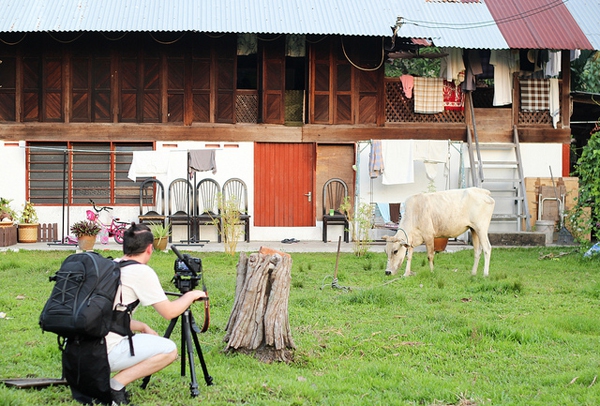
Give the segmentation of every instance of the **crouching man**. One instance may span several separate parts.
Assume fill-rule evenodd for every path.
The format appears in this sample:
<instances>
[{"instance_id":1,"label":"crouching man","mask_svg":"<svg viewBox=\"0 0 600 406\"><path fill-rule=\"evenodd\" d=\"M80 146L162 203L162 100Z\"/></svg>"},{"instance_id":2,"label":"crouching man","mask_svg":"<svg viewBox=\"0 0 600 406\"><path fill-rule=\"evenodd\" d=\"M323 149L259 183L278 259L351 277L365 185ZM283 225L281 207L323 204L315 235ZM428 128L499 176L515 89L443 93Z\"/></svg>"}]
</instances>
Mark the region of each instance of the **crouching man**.
<instances>
[{"instance_id":1,"label":"crouching man","mask_svg":"<svg viewBox=\"0 0 600 406\"><path fill-rule=\"evenodd\" d=\"M152 306L163 318L170 320L180 315L194 302L206 297L205 291L193 290L187 292L175 300L170 301L165 294L155 271L147 264L153 252L153 235L146 225L132 223L131 227L124 232L123 257L117 261L137 261L121 268L121 291L116 294L115 304L131 304L138 300L141 306ZM169 339L161 336L145 323L132 319L130 325L132 331L138 333L129 337L110 332L106 337L108 360L111 372L116 374L111 378L110 383L113 404L122 405L131 404L126 386L134 380L148 376L164 368L177 359L177 349L175 343ZM134 355L131 354L130 344L133 344Z\"/></svg>"}]
</instances>

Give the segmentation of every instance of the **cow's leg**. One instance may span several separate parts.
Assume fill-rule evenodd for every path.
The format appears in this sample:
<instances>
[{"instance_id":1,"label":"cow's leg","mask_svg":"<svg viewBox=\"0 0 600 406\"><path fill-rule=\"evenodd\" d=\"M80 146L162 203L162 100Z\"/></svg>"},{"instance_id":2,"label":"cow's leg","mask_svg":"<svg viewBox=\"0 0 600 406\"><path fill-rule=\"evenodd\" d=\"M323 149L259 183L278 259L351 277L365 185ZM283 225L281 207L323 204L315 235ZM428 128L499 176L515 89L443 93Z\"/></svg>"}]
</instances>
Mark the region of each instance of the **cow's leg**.
<instances>
[{"instance_id":1,"label":"cow's leg","mask_svg":"<svg viewBox=\"0 0 600 406\"><path fill-rule=\"evenodd\" d=\"M474 264L472 270L472 274L474 277L477 273L478 265L480 258L482 249L481 242L479 236L479 235L475 230L471 230L473 246L474 256Z\"/></svg>"},{"instance_id":2,"label":"cow's leg","mask_svg":"<svg viewBox=\"0 0 600 406\"><path fill-rule=\"evenodd\" d=\"M426 241L425 243L425 247L427 247L427 258L429 261L429 269L432 273L433 271L433 257L435 254L435 249L433 245L433 239L432 237L431 241Z\"/></svg>"},{"instance_id":3,"label":"cow's leg","mask_svg":"<svg viewBox=\"0 0 600 406\"><path fill-rule=\"evenodd\" d=\"M405 272L403 276L406 277L414 275L415 274L411 272L411 264L413 252L413 247L407 247L406 259L407 261Z\"/></svg>"},{"instance_id":4,"label":"cow's leg","mask_svg":"<svg viewBox=\"0 0 600 406\"><path fill-rule=\"evenodd\" d=\"M484 255L484 269L483 276L486 277L489 275L489 268L491 256L491 245L487 231L485 233L480 235L480 244L482 248Z\"/></svg>"}]
</instances>

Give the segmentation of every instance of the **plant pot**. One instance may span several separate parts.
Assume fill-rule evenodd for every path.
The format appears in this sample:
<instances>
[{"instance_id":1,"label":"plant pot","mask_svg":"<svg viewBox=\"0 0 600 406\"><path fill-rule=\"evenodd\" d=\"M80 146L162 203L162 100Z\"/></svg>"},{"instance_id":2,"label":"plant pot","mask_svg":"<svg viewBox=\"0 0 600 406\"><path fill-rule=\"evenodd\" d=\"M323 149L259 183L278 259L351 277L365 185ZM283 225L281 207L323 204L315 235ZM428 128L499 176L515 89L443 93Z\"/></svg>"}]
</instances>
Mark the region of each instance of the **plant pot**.
<instances>
[{"instance_id":1,"label":"plant pot","mask_svg":"<svg viewBox=\"0 0 600 406\"><path fill-rule=\"evenodd\" d=\"M38 230L39 224L35 223L31 224L32 223L23 223L18 225L18 243L36 243L38 239Z\"/></svg>"},{"instance_id":2,"label":"plant pot","mask_svg":"<svg viewBox=\"0 0 600 406\"><path fill-rule=\"evenodd\" d=\"M442 237L435 237L434 240L434 251L437 252L441 252L445 250L448 242L448 238Z\"/></svg>"},{"instance_id":3,"label":"plant pot","mask_svg":"<svg viewBox=\"0 0 600 406\"><path fill-rule=\"evenodd\" d=\"M163 237L159 238L154 238L153 244L154 250L162 251L165 250L168 243L168 237Z\"/></svg>"},{"instance_id":4,"label":"plant pot","mask_svg":"<svg viewBox=\"0 0 600 406\"><path fill-rule=\"evenodd\" d=\"M86 235L78 237L77 243L80 249L84 251L88 251L93 250L96 240L96 236L95 236Z\"/></svg>"}]
</instances>

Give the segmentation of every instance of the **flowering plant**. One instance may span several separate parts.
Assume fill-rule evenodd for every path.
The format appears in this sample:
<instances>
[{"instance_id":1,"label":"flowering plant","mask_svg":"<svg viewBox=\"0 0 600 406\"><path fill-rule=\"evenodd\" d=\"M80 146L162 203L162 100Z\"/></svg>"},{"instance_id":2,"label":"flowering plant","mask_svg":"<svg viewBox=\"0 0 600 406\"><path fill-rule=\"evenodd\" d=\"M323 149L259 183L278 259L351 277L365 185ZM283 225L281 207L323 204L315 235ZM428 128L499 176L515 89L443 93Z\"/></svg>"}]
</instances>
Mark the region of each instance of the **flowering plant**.
<instances>
[{"instance_id":1,"label":"flowering plant","mask_svg":"<svg viewBox=\"0 0 600 406\"><path fill-rule=\"evenodd\" d=\"M96 236L100 232L101 228L97 223L85 220L83 220L75 223L70 227L70 231L77 237L86 236Z\"/></svg>"}]
</instances>

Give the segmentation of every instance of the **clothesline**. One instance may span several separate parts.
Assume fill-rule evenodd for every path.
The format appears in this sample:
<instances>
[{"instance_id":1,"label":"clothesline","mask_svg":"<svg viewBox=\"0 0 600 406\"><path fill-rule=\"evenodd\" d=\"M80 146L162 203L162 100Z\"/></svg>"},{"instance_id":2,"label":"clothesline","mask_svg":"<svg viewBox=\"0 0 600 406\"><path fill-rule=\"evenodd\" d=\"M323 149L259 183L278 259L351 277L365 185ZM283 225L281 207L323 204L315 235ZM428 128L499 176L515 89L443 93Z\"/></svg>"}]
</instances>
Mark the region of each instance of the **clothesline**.
<instances>
[{"instance_id":1,"label":"clothesline","mask_svg":"<svg viewBox=\"0 0 600 406\"><path fill-rule=\"evenodd\" d=\"M164 148L160 150L139 150L121 151L103 150L87 149L67 148L51 147L29 146L25 145L19 147L21 148L33 150L46 150L50 151L71 152L97 153L112 154L131 154L134 152L153 152L157 151L180 152L188 152L192 150L208 150L212 151L223 150L223 148L197 148L189 149L191 148L184 149L174 148Z\"/></svg>"}]
</instances>

